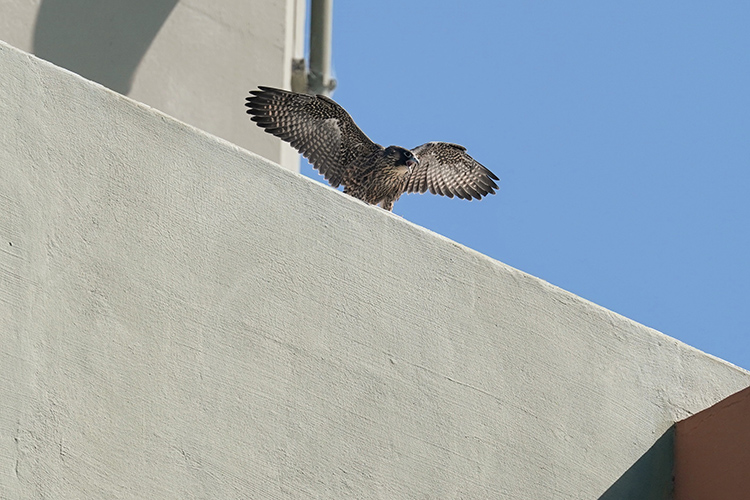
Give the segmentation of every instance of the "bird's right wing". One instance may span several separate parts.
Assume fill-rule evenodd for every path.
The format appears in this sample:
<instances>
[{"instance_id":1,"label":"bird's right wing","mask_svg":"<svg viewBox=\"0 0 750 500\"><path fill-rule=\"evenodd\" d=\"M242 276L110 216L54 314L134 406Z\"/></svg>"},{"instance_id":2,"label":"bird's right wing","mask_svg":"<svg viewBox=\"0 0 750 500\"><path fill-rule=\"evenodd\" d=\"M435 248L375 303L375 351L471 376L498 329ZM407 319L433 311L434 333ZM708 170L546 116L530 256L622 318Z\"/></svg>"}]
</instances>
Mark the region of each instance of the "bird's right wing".
<instances>
[{"instance_id":1,"label":"bird's right wing","mask_svg":"<svg viewBox=\"0 0 750 500\"><path fill-rule=\"evenodd\" d=\"M262 86L252 92L246 99L247 114L253 115L251 119L266 131L288 142L313 164L324 176L333 187L337 187L343 182L344 168L355 158L369 154L379 147L365 135L345 110L330 98L321 95L313 96Z\"/></svg>"},{"instance_id":2,"label":"bird's right wing","mask_svg":"<svg viewBox=\"0 0 750 500\"><path fill-rule=\"evenodd\" d=\"M447 196L451 198L455 196L465 199L479 199L490 194L494 194L498 186L494 181L499 180L497 176L466 153L466 148L456 144L441 142L429 142L411 150L419 160L419 164L415 166L407 177L405 192L414 192L423 193L428 190L434 194Z\"/></svg>"}]
</instances>

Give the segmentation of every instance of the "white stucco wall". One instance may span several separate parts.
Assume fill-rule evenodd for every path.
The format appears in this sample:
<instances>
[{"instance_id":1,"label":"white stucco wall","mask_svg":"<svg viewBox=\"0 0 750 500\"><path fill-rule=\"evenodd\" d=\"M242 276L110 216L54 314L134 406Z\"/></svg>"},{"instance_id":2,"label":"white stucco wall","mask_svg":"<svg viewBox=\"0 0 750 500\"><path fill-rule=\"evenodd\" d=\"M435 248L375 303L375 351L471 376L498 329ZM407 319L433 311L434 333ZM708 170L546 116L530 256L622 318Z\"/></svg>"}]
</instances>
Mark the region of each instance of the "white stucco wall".
<instances>
[{"instance_id":1,"label":"white stucco wall","mask_svg":"<svg viewBox=\"0 0 750 500\"><path fill-rule=\"evenodd\" d=\"M598 498L630 468L673 423L750 384L746 372L376 208L360 202L8 46L0 47L0 498L490 498L523 499Z\"/></svg>"},{"instance_id":2,"label":"white stucco wall","mask_svg":"<svg viewBox=\"0 0 750 500\"><path fill-rule=\"evenodd\" d=\"M251 150L293 171L299 171L299 156L292 148L248 122L243 100L250 90L261 84L290 89L292 57L302 43L304 23L295 23L295 16L304 18L306 0L235 0L216 2L197 0L156 0L128 2L105 0L0 0L0 40L68 69L197 127Z\"/></svg>"}]
</instances>

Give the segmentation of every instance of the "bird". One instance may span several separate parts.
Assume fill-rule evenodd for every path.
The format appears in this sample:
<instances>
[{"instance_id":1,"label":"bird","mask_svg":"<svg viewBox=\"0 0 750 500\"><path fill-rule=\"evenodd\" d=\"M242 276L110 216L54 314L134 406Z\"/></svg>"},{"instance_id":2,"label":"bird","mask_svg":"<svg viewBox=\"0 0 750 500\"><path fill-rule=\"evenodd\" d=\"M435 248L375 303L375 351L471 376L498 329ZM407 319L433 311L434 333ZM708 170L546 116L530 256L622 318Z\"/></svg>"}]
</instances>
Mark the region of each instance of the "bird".
<instances>
[{"instance_id":1,"label":"bird","mask_svg":"<svg viewBox=\"0 0 750 500\"><path fill-rule=\"evenodd\" d=\"M446 142L429 142L411 149L393 145L385 147L372 141L357 125L345 109L328 96L299 93L260 85L257 90L251 90L245 104L252 121L267 132L287 142L306 158L322 174L332 187L344 186L344 193L389 211L393 210L394 203L405 193L429 193L470 200L496 193L498 177L468 154L464 146Z\"/></svg>"}]
</instances>

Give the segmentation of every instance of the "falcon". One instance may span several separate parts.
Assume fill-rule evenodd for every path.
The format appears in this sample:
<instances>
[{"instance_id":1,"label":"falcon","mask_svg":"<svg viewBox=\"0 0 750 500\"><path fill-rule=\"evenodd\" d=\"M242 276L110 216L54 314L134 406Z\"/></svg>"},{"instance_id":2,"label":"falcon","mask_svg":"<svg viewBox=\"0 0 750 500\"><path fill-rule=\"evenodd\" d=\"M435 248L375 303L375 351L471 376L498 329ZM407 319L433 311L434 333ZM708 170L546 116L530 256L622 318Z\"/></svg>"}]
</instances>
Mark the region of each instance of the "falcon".
<instances>
[{"instance_id":1,"label":"falcon","mask_svg":"<svg viewBox=\"0 0 750 500\"><path fill-rule=\"evenodd\" d=\"M252 115L251 120L267 132L291 144L316 168L335 189L343 184L345 193L389 211L403 193L423 192L470 200L496 193L498 177L470 156L462 145L443 142L429 142L410 150L399 146L384 147L370 140L341 106L327 96L303 94L262 86L257 90L252 90L246 100L247 113Z\"/></svg>"}]
</instances>

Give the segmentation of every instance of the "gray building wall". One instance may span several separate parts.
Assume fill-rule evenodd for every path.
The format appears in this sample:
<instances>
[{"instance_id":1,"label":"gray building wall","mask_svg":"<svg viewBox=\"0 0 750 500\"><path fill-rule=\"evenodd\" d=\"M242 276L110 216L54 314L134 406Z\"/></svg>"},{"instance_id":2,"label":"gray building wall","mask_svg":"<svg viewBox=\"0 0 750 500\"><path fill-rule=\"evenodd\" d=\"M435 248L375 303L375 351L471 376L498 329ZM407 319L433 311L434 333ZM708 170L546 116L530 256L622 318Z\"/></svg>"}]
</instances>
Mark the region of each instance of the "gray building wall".
<instances>
[{"instance_id":1,"label":"gray building wall","mask_svg":"<svg viewBox=\"0 0 750 500\"><path fill-rule=\"evenodd\" d=\"M292 58L302 56L304 24L294 21L305 17L305 0L238 0L215 2L199 0L140 0L127 1L105 0L0 0L0 39L193 125L257 153L293 171L299 171L299 156L291 147L266 134L247 119L243 101L250 89L262 84L290 89Z\"/></svg>"},{"instance_id":2,"label":"gray building wall","mask_svg":"<svg viewBox=\"0 0 750 500\"><path fill-rule=\"evenodd\" d=\"M631 493L655 480L654 491L671 482L669 455L657 457L658 470L643 459L677 421L750 384L748 373L381 210L281 168L257 156L6 45L0 46L0 498L493 498L516 499L665 498Z\"/></svg>"}]
</instances>

